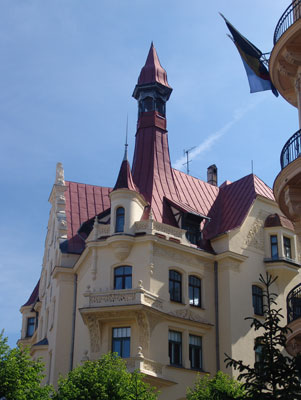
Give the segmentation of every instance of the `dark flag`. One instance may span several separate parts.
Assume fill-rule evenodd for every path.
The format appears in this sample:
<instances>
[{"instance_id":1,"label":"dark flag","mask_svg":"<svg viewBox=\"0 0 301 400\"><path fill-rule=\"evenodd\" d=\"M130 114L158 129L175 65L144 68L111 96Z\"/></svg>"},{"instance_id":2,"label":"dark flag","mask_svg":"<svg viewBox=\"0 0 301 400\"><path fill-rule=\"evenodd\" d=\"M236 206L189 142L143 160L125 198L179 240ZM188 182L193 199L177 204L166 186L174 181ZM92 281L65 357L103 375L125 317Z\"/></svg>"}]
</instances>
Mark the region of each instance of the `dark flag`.
<instances>
[{"instance_id":1,"label":"dark flag","mask_svg":"<svg viewBox=\"0 0 301 400\"><path fill-rule=\"evenodd\" d=\"M233 36L229 36L236 46L239 52L243 62L247 75L249 83L251 93L268 90L272 90L273 94L278 98L278 93L276 89L272 83L269 72L263 63L261 59L263 53L242 35L238 32L228 20L221 14L220 14L225 21L228 28L232 35Z\"/></svg>"}]
</instances>

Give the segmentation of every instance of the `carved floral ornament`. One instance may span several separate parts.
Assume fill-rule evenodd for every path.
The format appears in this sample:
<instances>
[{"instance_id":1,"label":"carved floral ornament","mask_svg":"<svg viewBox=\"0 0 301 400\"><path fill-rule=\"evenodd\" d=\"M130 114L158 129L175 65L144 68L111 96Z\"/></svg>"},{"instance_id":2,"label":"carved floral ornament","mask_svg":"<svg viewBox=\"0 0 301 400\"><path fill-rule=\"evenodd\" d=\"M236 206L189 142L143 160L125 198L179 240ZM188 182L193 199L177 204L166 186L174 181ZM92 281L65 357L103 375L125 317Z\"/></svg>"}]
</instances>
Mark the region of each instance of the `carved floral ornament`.
<instances>
[{"instance_id":1,"label":"carved floral ornament","mask_svg":"<svg viewBox=\"0 0 301 400\"><path fill-rule=\"evenodd\" d=\"M265 220L268 215L268 213L263 211L260 211L257 217L251 227L248 233L244 242L244 246L247 247L252 247L263 251L264 249L264 233L263 229Z\"/></svg>"}]
</instances>

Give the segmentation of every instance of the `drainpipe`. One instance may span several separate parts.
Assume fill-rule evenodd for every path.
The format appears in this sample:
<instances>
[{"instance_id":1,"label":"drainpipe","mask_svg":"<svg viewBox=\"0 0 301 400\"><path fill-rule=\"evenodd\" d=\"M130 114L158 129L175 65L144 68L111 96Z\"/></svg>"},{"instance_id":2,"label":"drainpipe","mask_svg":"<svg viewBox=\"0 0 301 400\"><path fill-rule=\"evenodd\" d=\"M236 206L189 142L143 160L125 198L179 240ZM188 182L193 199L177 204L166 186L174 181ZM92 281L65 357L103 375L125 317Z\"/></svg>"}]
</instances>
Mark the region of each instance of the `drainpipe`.
<instances>
[{"instance_id":1,"label":"drainpipe","mask_svg":"<svg viewBox=\"0 0 301 400\"><path fill-rule=\"evenodd\" d=\"M74 286L73 303L72 322L71 344L70 364L70 372L73 368L74 348L75 336L75 326L76 314L76 310L77 290L77 274L75 274L74 277Z\"/></svg>"},{"instance_id":2,"label":"drainpipe","mask_svg":"<svg viewBox=\"0 0 301 400\"><path fill-rule=\"evenodd\" d=\"M215 326L216 346L216 365L217 373L220 369L220 353L219 332L219 302L218 281L218 262L214 260L214 277L215 297Z\"/></svg>"}]
</instances>

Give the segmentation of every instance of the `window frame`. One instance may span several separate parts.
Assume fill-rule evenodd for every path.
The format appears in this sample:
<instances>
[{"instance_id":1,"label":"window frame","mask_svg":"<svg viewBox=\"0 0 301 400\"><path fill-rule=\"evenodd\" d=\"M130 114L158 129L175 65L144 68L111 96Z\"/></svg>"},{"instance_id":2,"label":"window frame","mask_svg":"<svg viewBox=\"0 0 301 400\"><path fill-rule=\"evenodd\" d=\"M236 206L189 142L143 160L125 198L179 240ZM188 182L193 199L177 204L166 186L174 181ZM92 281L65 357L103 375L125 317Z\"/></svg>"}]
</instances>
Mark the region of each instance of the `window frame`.
<instances>
[{"instance_id":1,"label":"window frame","mask_svg":"<svg viewBox=\"0 0 301 400\"><path fill-rule=\"evenodd\" d=\"M189 305L201 308L202 306L202 279L195 275L189 275L188 278L188 289ZM198 300L199 304L195 304L195 291L198 290L199 290ZM199 286L193 283L191 283L191 278L198 281L199 282ZM190 295L190 290L192 287L192 298Z\"/></svg>"},{"instance_id":2,"label":"window frame","mask_svg":"<svg viewBox=\"0 0 301 400\"><path fill-rule=\"evenodd\" d=\"M113 327L112 330L112 352L116 352L121 358L129 358L131 354L131 329L130 325L125 327ZM124 330L125 329L127 335L129 331L129 336L123 336L117 337L119 336L114 337L114 331L117 330ZM114 344L117 344L115 343L120 343L120 353L114 349ZM125 347L127 343L128 345L128 353L124 354L125 350L126 351Z\"/></svg>"},{"instance_id":3,"label":"window frame","mask_svg":"<svg viewBox=\"0 0 301 400\"><path fill-rule=\"evenodd\" d=\"M33 316L29 317L27 317L26 326L26 337L28 337L28 338L33 336L35 331L35 317ZM32 334L30 334L31 332L30 327L32 330Z\"/></svg>"},{"instance_id":4,"label":"window frame","mask_svg":"<svg viewBox=\"0 0 301 400\"><path fill-rule=\"evenodd\" d=\"M173 331L172 329L168 331L168 352L170 363L170 365L180 367L182 367L183 358L182 351L182 342L183 344L182 337L182 332L177 331ZM179 335L180 340L175 340L171 339L171 338L172 333L173 334Z\"/></svg>"},{"instance_id":5,"label":"window frame","mask_svg":"<svg viewBox=\"0 0 301 400\"><path fill-rule=\"evenodd\" d=\"M126 265L122 265L114 268L114 290L121 290L132 289L132 266ZM119 275L117 275L117 271L123 269L123 270L126 268L130 268L131 272L129 273L124 272ZM118 278L121 278L121 286L123 287L117 287L116 283ZM130 277L130 287L128 287L126 286L128 277Z\"/></svg>"},{"instance_id":6,"label":"window frame","mask_svg":"<svg viewBox=\"0 0 301 400\"><path fill-rule=\"evenodd\" d=\"M279 257L278 239L278 236L276 235L270 235L270 243L271 255L271 259L278 259ZM275 255L274 252L275 248L276 250ZM275 242L272 241L275 240Z\"/></svg>"},{"instance_id":7,"label":"window frame","mask_svg":"<svg viewBox=\"0 0 301 400\"><path fill-rule=\"evenodd\" d=\"M202 336L195 335L193 334L189 334L189 354L190 368L194 370L197 370L202 371L203 369L203 362L202 357L203 359L202 344ZM192 338L195 338L200 339L200 344L198 345L190 343ZM198 352L198 362L195 363L195 359L196 357L192 355L197 353ZM195 364L193 365L194 362Z\"/></svg>"},{"instance_id":8,"label":"window frame","mask_svg":"<svg viewBox=\"0 0 301 400\"><path fill-rule=\"evenodd\" d=\"M176 270L170 268L169 273L169 289L170 301L174 301L180 303L182 303L182 273ZM178 280L174 277L170 276L172 275L176 275L177 274L179 278Z\"/></svg>"},{"instance_id":9,"label":"window frame","mask_svg":"<svg viewBox=\"0 0 301 400\"><path fill-rule=\"evenodd\" d=\"M255 315L263 316L264 315L263 298L263 290L260 285L254 284L252 286L252 302L253 310ZM256 292L257 290L257 294Z\"/></svg>"},{"instance_id":10,"label":"window frame","mask_svg":"<svg viewBox=\"0 0 301 400\"><path fill-rule=\"evenodd\" d=\"M116 208L115 215L115 233L120 233L124 232L125 218L125 211L124 207L120 206Z\"/></svg>"}]
</instances>

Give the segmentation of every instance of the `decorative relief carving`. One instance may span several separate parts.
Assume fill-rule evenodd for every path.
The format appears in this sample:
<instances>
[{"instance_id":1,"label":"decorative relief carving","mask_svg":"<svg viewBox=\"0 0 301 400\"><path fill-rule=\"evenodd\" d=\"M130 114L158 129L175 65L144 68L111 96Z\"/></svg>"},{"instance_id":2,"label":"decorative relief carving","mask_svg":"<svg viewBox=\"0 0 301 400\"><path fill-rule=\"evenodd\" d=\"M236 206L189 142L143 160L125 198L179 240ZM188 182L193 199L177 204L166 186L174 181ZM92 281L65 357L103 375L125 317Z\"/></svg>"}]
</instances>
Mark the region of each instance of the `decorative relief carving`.
<instances>
[{"instance_id":1,"label":"decorative relief carving","mask_svg":"<svg viewBox=\"0 0 301 400\"><path fill-rule=\"evenodd\" d=\"M148 229L150 225L148 220L144 221L139 221L135 222L135 229L136 231L140 231L147 230Z\"/></svg>"},{"instance_id":2,"label":"decorative relief carving","mask_svg":"<svg viewBox=\"0 0 301 400\"><path fill-rule=\"evenodd\" d=\"M88 327L90 335L90 342L91 352L95 353L96 352L100 352L101 347L101 343L100 330L99 322L95 317L91 316L87 316L86 319L86 323Z\"/></svg>"},{"instance_id":3,"label":"decorative relief carving","mask_svg":"<svg viewBox=\"0 0 301 400\"><path fill-rule=\"evenodd\" d=\"M162 372L163 368L162 364L155 362L150 360L144 359L143 364L143 368L144 370L152 372L156 374L157 375L162 375Z\"/></svg>"},{"instance_id":4,"label":"decorative relief carving","mask_svg":"<svg viewBox=\"0 0 301 400\"><path fill-rule=\"evenodd\" d=\"M186 309L180 309L169 313L170 315L193 321L203 323L208 324L208 321L207 321L201 317L198 313L194 312L189 309L185 308Z\"/></svg>"},{"instance_id":5,"label":"decorative relief carving","mask_svg":"<svg viewBox=\"0 0 301 400\"><path fill-rule=\"evenodd\" d=\"M136 299L136 293L110 293L108 294L94 294L89 296L89 304L92 306L100 305L106 303L139 303L135 301Z\"/></svg>"},{"instance_id":6,"label":"decorative relief carving","mask_svg":"<svg viewBox=\"0 0 301 400\"><path fill-rule=\"evenodd\" d=\"M177 237L181 239L183 235L184 230L170 226L170 225L160 223L156 221L154 221L153 224L153 229L157 231L161 232Z\"/></svg>"},{"instance_id":7,"label":"decorative relief carving","mask_svg":"<svg viewBox=\"0 0 301 400\"><path fill-rule=\"evenodd\" d=\"M99 224L98 227L98 231L99 237L104 236L109 236L110 232L110 225Z\"/></svg>"},{"instance_id":8,"label":"decorative relief carving","mask_svg":"<svg viewBox=\"0 0 301 400\"><path fill-rule=\"evenodd\" d=\"M263 251L264 249L264 233L263 228L265 219L267 216L269 214L262 211L258 214L258 216L252 225L250 229L244 242L244 244L247 248L249 246Z\"/></svg>"},{"instance_id":9,"label":"decorative relief carving","mask_svg":"<svg viewBox=\"0 0 301 400\"><path fill-rule=\"evenodd\" d=\"M157 308L161 310L163 309L163 304L162 300L156 299L152 299L154 298L148 297L145 293L144 298L144 302L148 304L152 307Z\"/></svg>"},{"instance_id":10,"label":"decorative relief carving","mask_svg":"<svg viewBox=\"0 0 301 400\"><path fill-rule=\"evenodd\" d=\"M55 184L61 185L65 185L64 175L64 171L62 163L58 162L56 166L56 179Z\"/></svg>"},{"instance_id":11,"label":"decorative relief carving","mask_svg":"<svg viewBox=\"0 0 301 400\"><path fill-rule=\"evenodd\" d=\"M137 324L139 328L139 346L143 348L146 352L149 346L150 336L150 332L147 320L144 313L142 312L137 312L136 314Z\"/></svg>"},{"instance_id":12,"label":"decorative relief carving","mask_svg":"<svg viewBox=\"0 0 301 400\"><path fill-rule=\"evenodd\" d=\"M167 258L176 262L180 264L182 264L194 266L198 266L202 265L201 261L198 261L196 257L191 256L187 255L183 255L182 253L172 250L165 248L164 249L158 246L155 246L154 250L154 254L155 256L160 258L162 257Z\"/></svg>"}]
</instances>

